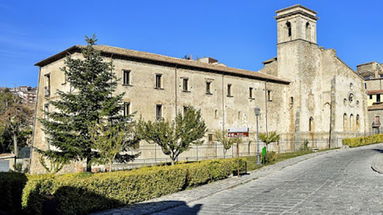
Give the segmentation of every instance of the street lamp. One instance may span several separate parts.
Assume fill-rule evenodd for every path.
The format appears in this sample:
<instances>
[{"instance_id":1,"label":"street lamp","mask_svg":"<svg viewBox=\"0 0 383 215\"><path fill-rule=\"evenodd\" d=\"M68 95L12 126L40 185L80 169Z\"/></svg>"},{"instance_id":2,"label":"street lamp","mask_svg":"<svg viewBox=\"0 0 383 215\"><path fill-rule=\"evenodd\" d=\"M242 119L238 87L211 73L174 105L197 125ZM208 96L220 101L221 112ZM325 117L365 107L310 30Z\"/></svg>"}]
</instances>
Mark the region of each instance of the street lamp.
<instances>
[{"instance_id":1,"label":"street lamp","mask_svg":"<svg viewBox=\"0 0 383 215\"><path fill-rule=\"evenodd\" d=\"M253 110L255 110L256 120L256 132L257 140L256 138L257 146L257 150L256 154L257 160L257 164L260 165L260 158L259 143L259 134L258 123L258 119L261 113L260 110L261 109L257 107Z\"/></svg>"}]
</instances>

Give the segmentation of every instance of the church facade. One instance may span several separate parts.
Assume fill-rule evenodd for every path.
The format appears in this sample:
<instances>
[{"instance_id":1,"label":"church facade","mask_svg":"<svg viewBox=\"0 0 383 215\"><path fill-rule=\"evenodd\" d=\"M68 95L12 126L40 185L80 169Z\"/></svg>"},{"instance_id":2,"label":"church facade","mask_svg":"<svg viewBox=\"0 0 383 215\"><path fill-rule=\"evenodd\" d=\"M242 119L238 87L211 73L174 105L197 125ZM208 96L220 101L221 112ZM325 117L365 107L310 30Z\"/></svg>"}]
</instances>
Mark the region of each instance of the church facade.
<instances>
[{"instance_id":1,"label":"church facade","mask_svg":"<svg viewBox=\"0 0 383 215\"><path fill-rule=\"evenodd\" d=\"M247 153L254 154L256 150L255 142L256 138L256 121L255 108L259 108L261 113L258 120L260 132L275 131L281 135L281 142L272 150L291 151L298 149L304 141L314 148L341 147L341 138L361 135L367 131L367 98L363 78L355 72L337 57L335 50L318 47L316 37L317 13L300 5L296 5L285 9L278 10L276 18L278 35L277 56L264 62L264 67L258 72L228 67L212 58L204 58L196 60L177 58L114 47L95 45L107 61L113 59L114 71L120 82L115 93L124 93L124 114L135 113L136 118L141 117L145 120L155 120L161 118L170 120L190 106L200 109L208 128L203 151L195 150L183 153L181 159L192 158L196 153L205 158L222 157L222 151L217 149L214 136L215 130L244 131L250 135L244 138L243 146L239 147L233 154ZM48 100L57 99L57 90L70 90L70 86L60 68L64 66L64 58L69 54L75 58L81 58L81 46L77 45L35 64L40 67L38 90L38 97L33 146L44 150L49 147L40 123L37 119L43 117L43 110L50 110ZM142 141L140 145L141 153L140 158L150 163L167 158L159 150ZM39 162L39 154L33 151L31 159L31 173L43 173L44 171ZM77 163L75 168L70 164L64 171L75 171L82 168L82 163Z\"/></svg>"}]
</instances>

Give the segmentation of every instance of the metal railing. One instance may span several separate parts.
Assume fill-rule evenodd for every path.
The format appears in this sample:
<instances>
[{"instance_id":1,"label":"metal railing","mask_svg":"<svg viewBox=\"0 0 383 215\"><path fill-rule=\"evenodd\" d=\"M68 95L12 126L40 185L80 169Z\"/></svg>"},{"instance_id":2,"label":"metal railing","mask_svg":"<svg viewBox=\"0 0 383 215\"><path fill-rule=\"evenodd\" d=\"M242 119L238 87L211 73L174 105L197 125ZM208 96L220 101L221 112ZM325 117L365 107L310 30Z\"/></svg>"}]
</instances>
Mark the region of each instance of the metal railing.
<instances>
[{"instance_id":1,"label":"metal railing","mask_svg":"<svg viewBox=\"0 0 383 215\"><path fill-rule=\"evenodd\" d=\"M184 152L178 157L178 161L197 161L211 159L230 158L252 156L256 156L256 141L246 142L238 145L233 145L232 148L225 152L223 145L221 143L213 141L202 145L194 145L189 150ZM268 146L268 151L274 151L278 153L291 152L309 149L326 149L330 147L333 148L341 147L343 138L339 137L333 137L330 146L329 140L324 138L295 140L283 140L278 142L270 143ZM130 163L122 164L114 164L114 169L129 169L144 166L148 166L171 162L171 160L168 156L164 154L159 146L155 144L142 144L138 150L131 153L141 153L140 156ZM266 145L262 142L260 142L260 149Z\"/></svg>"}]
</instances>

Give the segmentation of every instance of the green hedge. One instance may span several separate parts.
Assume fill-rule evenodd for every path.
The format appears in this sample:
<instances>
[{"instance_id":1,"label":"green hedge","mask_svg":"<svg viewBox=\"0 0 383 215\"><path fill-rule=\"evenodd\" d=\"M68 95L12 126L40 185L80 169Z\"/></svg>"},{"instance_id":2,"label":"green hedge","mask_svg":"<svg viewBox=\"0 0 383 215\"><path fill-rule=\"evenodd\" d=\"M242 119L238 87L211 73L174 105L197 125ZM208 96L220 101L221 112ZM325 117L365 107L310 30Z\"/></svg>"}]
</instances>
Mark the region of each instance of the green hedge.
<instances>
[{"instance_id":1,"label":"green hedge","mask_svg":"<svg viewBox=\"0 0 383 215\"><path fill-rule=\"evenodd\" d=\"M363 137L347 138L346 138L342 140L343 145L347 145L351 147L355 147L372 144L378 143L382 143L383 141L383 134L379 134L375 135Z\"/></svg>"},{"instance_id":2,"label":"green hedge","mask_svg":"<svg viewBox=\"0 0 383 215\"><path fill-rule=\"evenodd\" d=\"M244 171L246 161L239 159L221 159L219 160L211 160L185 164L180 164L172 166L166 166L148 167L130 171L123 171L108 173L99 173L95 174L85 173L58 175L50 175L30 176L28 181L24 189L22 199L22 206L25 213L30 214L87 214L91 212L118 207L123 205L130 204L154 198L179 191L187 188L207 183L229 177L238 167Z\"/></svg>"},{"instance_id":3,"label":"green hedge","mask_svg":"<svg viewBox=\"0 0 383 215\"><path fill-rule=\"evenodd\" d=\"M27 182L27 178L24 174L18 173L1 173L0 176L0 211L6 212L12 214L20 214L21 212L21 200L22 192L24 187Z\"/></svg>"}]
</instances>

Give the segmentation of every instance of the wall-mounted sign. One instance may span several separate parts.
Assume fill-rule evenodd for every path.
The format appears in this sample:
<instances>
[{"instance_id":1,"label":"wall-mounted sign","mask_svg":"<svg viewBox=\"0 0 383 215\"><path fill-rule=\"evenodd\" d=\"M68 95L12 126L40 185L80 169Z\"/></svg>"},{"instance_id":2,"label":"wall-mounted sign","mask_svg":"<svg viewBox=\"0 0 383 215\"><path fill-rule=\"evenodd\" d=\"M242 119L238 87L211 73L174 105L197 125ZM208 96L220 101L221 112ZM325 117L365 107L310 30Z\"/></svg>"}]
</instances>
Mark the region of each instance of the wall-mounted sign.
<instances>
[{"instance_id":1,"label":"wall-mounted sign","mask_svg":"<svg viewBox=\"0 0 383 215\"><path fill-rule=\"evenodd\" d=\"M249 135L249 128L229 128L228 131L228 137L248 137Z\"/></svg>"}]
</instances>

